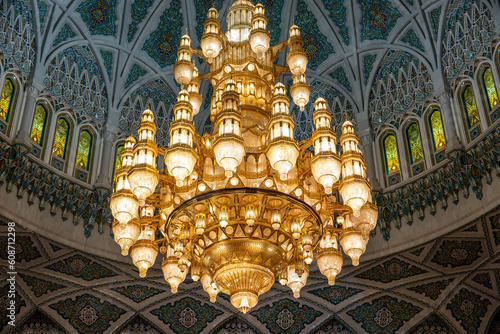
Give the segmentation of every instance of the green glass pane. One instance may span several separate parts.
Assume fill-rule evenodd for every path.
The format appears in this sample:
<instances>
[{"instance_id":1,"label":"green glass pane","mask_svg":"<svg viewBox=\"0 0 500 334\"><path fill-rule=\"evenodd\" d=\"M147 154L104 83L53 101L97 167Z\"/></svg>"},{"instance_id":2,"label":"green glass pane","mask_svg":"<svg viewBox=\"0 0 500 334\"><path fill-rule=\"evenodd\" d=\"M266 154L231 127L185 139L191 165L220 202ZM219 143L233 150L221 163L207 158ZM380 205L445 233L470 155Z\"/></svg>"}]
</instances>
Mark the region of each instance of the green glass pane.
<instances>
[{"instance_id":1,"label":"green glass pane","mask_svg":"<svg viewBox=\"0 0 500 334\"><path fill-rule=\"evenodd\" d=\"M77 158L76 163L77 167L87 170L89 169L89 163L90 151L92 142L92 138L89 132L87 131L82 131L79 138L78 147Z\"/></svg>"},{"instance_id":2,"label":"green glass pane","mask_svg":"<svg viewBox=\"0 0 500 334\"><path fill-rule=\"evenodd\" d=\"M10 111L13 98L14 90L14 86L11 80L7 79L5 82L2 92L2 96L0 102L0 118L7 120Z\"/></svg>"},{"instance_id":3,"label":"green glass pane","mask_svg":"<svg viewBox=\"0 0 500 334\"><path fill-rule=\"evenodd\" d=\"M119 145L116 151L115 168L115 172L122 167L121 154L122 151L124 146L123 145Z\"/></svg>"},{"instance_id":4,"label":"green glass pane","mask_svg":"<svg viewBox=\"0 0 500 334\"><path fill-rule=\"evenodd\" d=\"M396 172L400 170L400 167L398 155L396 139L394 135L390 135L385 138L384 143L384 150L385 150L387 174L392 174L390 173Z\"/></svg>"},{"instance_id":5,"label":"green glass pane","mask_svg":"<svg viewBox=\"0 0 500 334\"><path fill-rule=\"evenodd\" d=\"M411 156L412 162L413 163L417 162L423 159L423 155L421 142L418 125L417 124L413 124L408 128L407 132L408 138L410 145Z\"/></svg>"},{"instance_id":6,"label":"green glass pane","mask_svg":"<svg viewBox=\"0 0 500 334\"><path fill-rule=\"evenodd\" d=\"M440 149L446 145L446 142L443 129L441 117L439 111L434 111L431 115L430 120L433 138L434 146L434 150L436 151Z\"/></svg>"},{"instance_id":7,"label":"green glass pane","mask_svg":"<svg viewBox=\"0 0 500 334\"><path fill-rule=\"evenodd\" d=\"M473 90L471 86L467 86L467 87L464 91L463 95L464 101L467 111L469 127L471 127L475 125L475 124L479 122L479 116L474 96Z\"/></svg>"},{"instance_id":8,"label":"green glass pane","mask_svg":"<svg viewBox=\"0 0 500 334\"><path fill-rule=\"evenodd\" d=\"M53 148L53 155L57 156L63 159L64 159L66 146L68 135L69 125L66 120L62 119L58 119L57 125Z\"/></svg>"},{"instance_id":9,"label":"green glass pane","mask_svg":"<svg viewBox=\"0 0 500 334\"><path fill-rule=\"evenodd\" d=\"M484 84L486 89L489 106L490 110L494 109L495 107L499 105L499 101L496 89L494 83L492 73L490 68L488 68L484 73L483 80L484 78Z\"/></svg>"},{"instance_id":10,"label":"green glass pane","mask_svg":"<svg viewBox=\"0 0 500 334\"><path fill-rule=\"evenodd\" d=\"M31 141L41 146L42 145L43 137L45 126L45 122L47 114L46 109L41 105L37 105L34 118L33 123L32 129L30 137Z\"/></svg>"}]
</instances>

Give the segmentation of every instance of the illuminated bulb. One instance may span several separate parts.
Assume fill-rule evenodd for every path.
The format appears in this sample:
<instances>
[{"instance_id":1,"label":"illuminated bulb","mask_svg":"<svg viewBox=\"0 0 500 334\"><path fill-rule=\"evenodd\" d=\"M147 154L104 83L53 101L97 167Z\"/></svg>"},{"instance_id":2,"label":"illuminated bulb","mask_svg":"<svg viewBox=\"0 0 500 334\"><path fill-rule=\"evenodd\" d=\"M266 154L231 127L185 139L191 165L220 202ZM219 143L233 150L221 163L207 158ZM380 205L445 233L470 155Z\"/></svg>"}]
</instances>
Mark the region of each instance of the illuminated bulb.
<instances>
[{"instance_id":1,"label":"illuminated bulb","mask_svg":"<svg viewBox=\"0 0 500 334\"><path fill-rule=\"evenodd\" d=\"M187 86L187 90L189 94L189 97L190 103L192 107L192 116L194 116L198 114L202 104L203 100L202 96L199 92L200 86L200 80L198 77L199 73L197 68L195 67L194 66L194 71L193 78L191 81Z\"/></svg>"},{"instance_id":2,"label":"illuminated bulb","mask_svg":"<svg viewBox=\"0 0 500 334\"><path fill-rule=\"evenodd\" d=\"M190 265L190 262L187 257L186 254L183 254L179 260L178 264L179 268L180 269L182 273L186 274L188 269Z\"/></svg>"},{"instance_id":3,"label":"illuminated bulb","mask_svg":"<svg viewBox=\"0 0 500 334\"><path fill-rule=\"evenodd\" d=\"M185 35L181 37L181 43L178 49L177 55L178 59L174 66L174 72L175 80L181 85L186 85L192 80L194 71L194 66L191 62L192 53L191 44L191 40L189 36Z\"/></svg>"},{"instance_id":4,"label":"illuminated bulb","mask_svg":"<svg viewBox=\"0 0 500 334\"><path fill-rule=\"evenodd\" d=\"M293 220L291 228L292 232L292 235L295 240L297 240L300 238L301 234L301 222L299 218L297 217Z\"/></svg>"},{"instance_id":5,"label":"illuminated bulb","mask_svg":"<svg viewBox=\"0 0 500 334\"><path fill-rule=\"evenodd\" d=\"M253 226L255 224L256 216L256 210L253 204L248 204L246 207L246 211L245 216L246 222L249 226Z\"/></svg>"},{"instance_id":6,"label":"illuminated bulb","mask_svg":"<svg viewBox=\"0 0 500 334\"><path fill-rule=\"evenodd\" d=\"M228 214L228 210L227 206L222 206L220 210L219 217L219 223L222 228L224 228L228 225L228 221L229 217Z\"/></svg>"},{"instance_id":7,"label":"illuminated bulb","mask_svg":"<svg viewBox=\"0 0 500 334\"><path fill-rule=\"evenodd\" d=\"M248 300L245 296L243 299L242 297L241 303L238 309L244 314L246 314L250 309L249 302L248 304Z\"/></svg>"},{"instance_id":8,"label":"illuminated bulb","mask_svg":"<svg viewBox=\"0 0 500 334\"><path fill-rule=\"evenodd\" d=\"M252 50L260 56L264 53L269 49L271 37L269 33L266 29L267 23L267 19L265 16L265 9L263 5L259 3L254 8L254 13L252 17L252 29L249 35L249 42Z\"/></svg>"},{"instance_id":9,"label":"illuminated bulb","mask_svg":"<svg viewBox=\"0 0 500 334\"><path fill-rule=\"evenodd\" d=\"M193 262L191 268L191 277L194 282L196 282L200 279L201 275L201 268L198 262Z\"/></svg>"},{"instance_id":10,"label":"illuminated bulb","mask_svg":"<svg viewBox=\"0 0 500 334\"><path fill-rule=\"evenodd\" d=\"M361 208L359 216L352 216L351 219L352 224L355 229L361 232L363 236L368 236L371 231L376 227L378 216L378 210L376 206L370 202L366 202L366 204Z\"/></svg>"},{"instance_id":11,"label":"illuminated bulb","mask_svg":"<svg viewBox=\"0 0 500 334\"><path fill-rule=\"evenodd\" d=\"M174 242L174 252L175 256L179 259L182 256L184 247L183 246L182 242L179 240L178 240Z\"/></svg>"},{"instance_id":12,"label":"illuminated bulb","mask_svg":"<svg viewBox=\"0 0 500 334\"><path fill-rule=\"evenodd\" d=\"M212 64L213 58L218 56L222 47L222 43L219 35L220 27L220 23L218 19L218 13L215 8L211 8L207 14L207 19L204 24L205 28L204 33L200 42L200 46L202 50L204 56L208 58L208 62Z\"/></svg>"},{"instance_id":13,"label":"illuminated bulb","mask_svg":"<svg viewBox=\"0 0 500 334\"><path fill-rule=\"evenodd\" d=\"M137 200L130 190L130 186L126 177L127 171L121 171L116 173L116 191L112 195L110 201L110 206L113 217L123 226L124 226L133 219L137 217L139 206L139 204Z\"/></svg>"},{"instance_id":14,"label":"illuminated bulb","mask_svg":"<svg viewBox=\"0 0 500 334\"><path fill-rule=\"evenodd\" d=\"M272 213L271 222L272 227L274 230L278 230L280 228L281 224L281 216L279 210L275 209Z\"/></svg>"},{"instance_id":15,"label":"illuminated bulb","mask_svg":"<svg viewBox=\"0 0 500 334\"><path fill-rule=\"evenodd\" d=\"M299 107L301 111L304 111L306 105L309 101L309 97L311 93L309 86L305 80L305 76L300 75L296 81L294 78L294 82L291 88L290 93L293 99L295 104Z\"/></svg>"},{"instance_id":16,"label":"illuminated bulb","mask_svg":"<svg viewBox=\"0 0 500 334\"><path fill-rule=\"evenodd\" d=\"M308 60L306 53L303 50L303 41L300 35L300 30L297 25L293 25L290 29L290 34L289 43L290 51L287 56L286 60L293 75L301 75L305 73L307 68Z\"/></svg>"},{"instance_id":17,"label":"illuminated bulb","mask_svg":"<svg viewBox=\"0 0 500 334\"><path fill-rule=\"evenodd\" d=\"M185 279L187 271L182 271L179 267L179 261L173 254L173 250L170 246L167 252L167 257L162 263L162 270L164 274L164 277L171 287L171 293L177 293L178 287Z\"/></svg>"},{"instance_id":18,"label":"illuminated bulb","mask_svg":"<svg viewBox=\"0 0 500 334\"><path fill-rule=\"evenodd\" d=\"M317 257L317 263L321 273L327 277L329 285L334 285L336 276L340 273L343 263L343 258L342 254L338 249L338 235L335 233L330 233L327 231L321 240L319 249Z\"/></svg>"},{"instance_id":19,"label":"illuminated bulb","mask_svg":"<svg viewBox=\"0 0 500 334\"><path fill-rule=\"evenodd\" d=\"M354 266L359 265L359 259L361 255L365 252L366 246L366 241L361 233L357 231L353 228L349 228L342 233L340 239L340 243L344 252L350 257Z\"/></svg>"},{"instance_id":20,"label":"illuminated bulb","mask_svg":"<svg viewBox=\"0 0 500 334\"><path fill-rule=\"evenodd\" d=\"M298 263L302 262L300 261L295 265L288 266L288 281L287 285L292 291L295 298L299 298L301 289L305 286L308 277L309 271L307 267ZM300 269L296 269L296 267L300 267Z\"/></svg>"},{"instance_id":21,"label":"illuminated bulb","mask_svg":"<svg viewBox=\"0 0 500 334\"><path fill-rule=\"evenodd\" d=\"M288 273L287 270L282 270L284 271L280 272L279 277L279 281L282 286L288 285L287 284L288 282L287 277Z\"/></svg>"},{"instance_id":22,"label":"illuminated bulb","mask_svg":"<svg viewBox=\"0 0 500 334\"><path fill-rule=\"evenodd\" d=\"M211 302L215 303L216 301L217 294L219 293L219 289L218 289L213 281L211 276L205 273L201 276L201 282L204 290L209 294L210 300Z\"/></svg>"},{"instance_id":23,"label":"illuminated bulb","mask_svg":"<svg viewBox=\"0 0 500 334\"><path fill-rule=\"evenodd\" d=\"M139 270L140 277L142 278L146 277L147 270L154 264L156 257L158 253L158 246L149 240L138 240L131 248L130 254L134 264Z\"/></svg>"},{"instance_id":24,"label":"illuminated bulb","mask_svg":"<svg viewBox=\"0 0 500 334\"><path fill-rule=\"evenodd\" d=\"M196 233L199 235L203 234L205 230L206 222L206 215L202 213L198 213L195 218L196 224Z\"/></svg>"},{"instance_id":25,"label":"illuminated bulb","mask_svg":"<svg viewBox=\"0 0 500 334\"><path fill-rule=\"evenodd\" d=\"M138 128L139 139L135 145L133 151L133 165L129 171L127 177L132 193L137 197L139 205L144 205L146 199L154 192L159 181L159 175L156 166L156 161L158 150L155 140L156 128L154 121L154 116L151 110L147 109L141 114L141 122Z\"/></svg>"},{"instance_id":26,"label":"illuminated bulb","mask_svg":"<svg viewBox=\"0 0 500 334\"><path fill-rule=\"evenodd\" d=\"M128 255L129 249L137 240L141 232L140 225L135 221L131 221L124 225L120 224L119 222L115 221L112 228L113 229L114 239L117 244L121 247L121 254L124 256Z\"/></svg>"}]
</instances>

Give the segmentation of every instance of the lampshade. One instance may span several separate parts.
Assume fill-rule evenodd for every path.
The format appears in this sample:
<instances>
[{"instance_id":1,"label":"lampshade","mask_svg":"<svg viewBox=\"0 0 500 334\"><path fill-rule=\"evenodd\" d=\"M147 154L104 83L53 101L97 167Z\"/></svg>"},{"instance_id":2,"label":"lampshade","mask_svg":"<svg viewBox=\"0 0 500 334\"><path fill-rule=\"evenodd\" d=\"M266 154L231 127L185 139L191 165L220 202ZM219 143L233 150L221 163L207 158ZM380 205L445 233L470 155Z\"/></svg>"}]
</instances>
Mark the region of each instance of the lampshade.
<instances>
[{"instance_id":1,"label":"lampshade","mask_svg":"<svg viewBox=\"0 0 500 334\"><path fill-rule=\"evenodd\" d=\"M136 198L131 192L129 183L127 177L127 171L123 169L116 172L116 191L112 195L110 201L110 206L113 217L121 224L124 226L133 219L137 218L139 206L138 200Z\"/></svg>"},{"instance_id":2,"label":"lampshade","mask_svg":"<svg viewBox=\"0 0 500 334\"><path fill-rule=\"evenodd\" d=\"M218 289L211 276L205 273L203 273L201 277L201 282L204 290L209 294L210 300L211 302L215 302L218 294L220 290Z\"/></svg>"},{"instance_id":3,"label":"lampshade","mask_svg":"<svg viewBox=\"0 0 500 334\"><path fill-rule=\"evenodd\" d=\"M269 48L271 38L270 33L266 30L267 24L267 19L265 15L265 7L259 3L254 8L254 13L252 19L252 29L249 36L249 42L252 50L259 55L261 55L266 52Z\"/></svg>"},{"instance_id":4,"label":"lampshade","mask_svg":"<svg viewBox=\"0 0 500 334\"><path fill-rule=\"evenodd\" d=\"M205 22L205 28L204 33L200 42L200 46L202 50L204 56L208 58L210 63L212 62L213 58L217 57L220 52L222 47L222 43L219 35L220 27L220 23L218 19L219 14L215 8L211 8L207 14L207 19Z\"/></svg>"},{"instance_id":5,"label":"lampshade","mask_svg":"<svg viewBox=\"0 0 500 334\"><path fill-rule=\"evenodd\" d=\"M170 246L167 251L167 255L166 259L162 263L162 272L163 270L165 280L169 283L172 293L177 293L179 284L183 282L187 274L187 270L182 272L178 265L178 260L173 254L173 250Z\"/></svg>"},{"instance_id":6,"label":"lampshade","mask_svg":"<svg viewBox=\"0 0 500 334\"><path fill-rule=\"evenodd\" d=\"M358 217L354 216L354 215L350 217L354 228L359 231L364 235L362 236L368 236L371 231L376 227L378 216L378 210L376 206L370 202L366 202L360 209L360 214Z\"/></svg>"},{"instance_id":7,"label":"lampshade","mask_svg":"<svg viewBox=\"0 0 500 334\"><path fill-rule=\"evenodd\" d=\"M354 266L359 265L359 258L365 251L366 246L366 242L362 234L353 228L347 228L344 232L340 237L340 243L344 252L350 257Z\"/></svg>"},{"instance_id":8,"label":"lampshade","mask_svg":"<svg viewBox=\"0 0 500 334\"><path fill-rule=\"evenodd\" d=\"M288 266L288 270L287 285L292 291L295 298L299 298L301 289L305 286L309 274L309 270L306 266L299 264Z\"/></svg>"},{"instance_id":9,"label":"lampshade","mask_svg":"<svg viewBox=\"0 0 500 334\"><path fill-rule=\"evenodd\" d=\"M299 107L301 111L304 111L306 105L309 101L309 97L311 93L310 88L305 79L305 75L298 75L293 84L291 88L290 92L295 104Z\"/></svg>"},{"instance_id":10,"label":"lampshade","mask_svg":"<svg viewBox=\"0 0 500 334\"><path fill-rule=\"evenodd\" d=\"M343 259L342 254L339 250L332 248L327 248L325 249L320 249L317 256L317 263L321 273L327 277L329 285L334 285L336 276L340 273L343 263Z\"/></svg>"},{"instance_id":11,"label":"lampshade","mask_svg":"<svg viewBox=\"0 0 500 334\"><path fill-rule=\"evenodd\" d=\"M293 25L290 29L289 33L290 33L289 43L290 51L286 59L289 67L292 74L296 76L304 74L306 71L308 60L306 53L303 50L303 41L301 36L299 26Z\"/></svg>"},{"instance_id":12,"label":"lampshade","mask_svg":"<svg viewBox=\"0 0 500 334\"><path fill-rule=\"evenodd\" d=\"M113 224L112 228L115 242L121 247L122 253L123 256L127 256L129 252L129 248L136 242L141 232L140 226L135 220L131 220L125 224L122 224L116 220Z\"/></svg>"},{"instance_id":13,"label":"lampshade","mask_svg":"<svg viewBox=\"0 0 500 334\"><path fill-rule=\"evenodd\" d=\"M174 66L174 73L175 79L178 83L182 85L186 85L190 82L193 77L194 70L194 66L191 61L192 53L191 46L190 48L191 41L190 36L184 35L181 39L181 44L178 49L178 54L177 52L178 59Z\"/></svg>"},{"instance_id":14,"label":"lampshade","mask_svg":"<svg viewBox=\"0 0 500 334\"><path fill-rule=\"evenodd\" d=\"M132 247L130 252L134 265L139 269L139 273L142 278L146 277L147 270L154 264L156 257L158 253L158 246L149 240L138 240Z\"/></svg>"}]
</instances>

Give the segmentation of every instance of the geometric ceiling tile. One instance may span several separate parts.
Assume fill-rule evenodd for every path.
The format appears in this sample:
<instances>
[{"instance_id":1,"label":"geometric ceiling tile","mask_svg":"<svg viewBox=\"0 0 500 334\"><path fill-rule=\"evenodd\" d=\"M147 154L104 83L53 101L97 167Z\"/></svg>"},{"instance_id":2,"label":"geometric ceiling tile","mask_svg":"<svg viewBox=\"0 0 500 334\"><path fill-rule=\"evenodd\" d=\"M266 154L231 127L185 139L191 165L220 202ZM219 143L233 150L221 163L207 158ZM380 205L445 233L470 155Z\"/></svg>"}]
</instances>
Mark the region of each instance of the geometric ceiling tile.
<instances>
[{"instance_id":1,"label":"geometric ceiling tile","mask_svg":"<svg viewBox=\"0 0 500 334\"><path fill-rule=\"evenodd\" d=\"M14 283L12 290L10 282L0 288L0 314L2 315L0 318L0 332L2 332L3 328L9 324L9 326L16 326L16 316L20 311L22 307L26 306L26 303L19 293L16 293L16 288ZM7 309L12 307L12 302L15 302L13 310ZM15 296L14 298L11 298L11 294L14 292Z\"/></svg>"},{"instance_id":2,"label":"geometric ceiling tile","mask_svg":"<svg viewBox=\"0 0 500 334\"><path fill-rule=\"evenodd\" d=\"M433 300L436 300L444 289L452 282L454 281L453 277L452 279L443 280L410 287L406 288L409 290L414 291L420 294L425 294L425 295Z\"/></svg>"},{"instance_id":3,"label":"geometric ceiling tile","mask_svg":"<svg viewBox=\"0 0 500 334\"><path fill-rule=\"evenodd\" d=\"M486 314L488 306L492 304L487 298L481 299L481 296L462 288L446 307L447 310L451 310L452 315L468 333L477 333L477 330L481 324L481 319Z\"/></svg>"},{"instance_id":4,"label":"geometric ceiling tile","mask_svg":"<svg viewBox=\"0 0 500 334\"><path fill-rule=\"evenodd\" d=\"M113 62L113 53L108 51L100 50L101 57L103 61L103 63L106 69L106 71L108 75L109 80L111 81L112 68Z\"/></svg>"},{"instance_id":5,"label":"geometric ceiling tile","mask_svg":"<svg viewBox=\"0 0 500 334\"><path fill-rule=\"evenodd\" d=\"M48 5L44 2L40 0L37 0L38 14L39 20L39 24L42 31L44 28L45 18L46 12L47 14Z\"/></svg>"},{"instance_id":6,"label":"geometric ceiling tile","mask_svg":"<svg viewBox=\"0 0 500 334\"><path fill-rule=\"evenodd\" d=\"M443 320L437 313L432 313L417 325L412 328L408 333L410 334L439 333L448 334L457 333L456 329Z\"/></svg>"},{"instance_id":7,"label":"geometric ceiling tile","mask_svg":"<svg viewBox=\"0 0 500 334\"><path fill-rule=\"evenodd\" d=\"M15 245L8 245L7 241L9 241L7 237L0 238L0 258L4 260L9 260L9 252L10 254L14 248L15 254L15 262L29 262L42 256L39 251L29 236L17 236Z\"/></svg>"},{"instance_id":8,"label":"geometric ceiling tile","mask_svg":"<svg viewBox=\"0 0 500 334\"><path fill-rule=\"evenodd\" d=\"M409 29L405 35L401 40L403 42L420 50L424 52L425 50L420 40L417 35L413 29Z\"/></svg>"},{"instance_id":9,"label":"geometric ceiling tile","mask_svg":"<svg viewBox=\"0 0 500 334\"><path fill-rule=\"evenodd\" d=\"M312 323L315 319L324 313L306 305L301 305L297 302L287 299L283 299L249 313L256 317L261 322L265 324L269 331L275 334L296 334L302 331L306 325Z\"/></svg>"},{"instance_id":10,"label":"geometric ceiling tile","mask_svg":"<svg viewBox=\"0 0 500 334\"><path fill-rule=\"evenodd\" d=\"M428 272L428 271L415 266L408 263L400 260L397 258L393 258L387 261L386 261L381 264L371 268L355 276L355 277L372 280L378 282L387 283L412 276L423 274Z\"/></svg>"},{"instance_id":11,"label":"geometric ceiling tile","mask_svg":"<svg viewBox=\"0 0 500 334\"><path fill-rule=\"evenodd\" d=\"M65 286L52 282L40 279L35 277L22 274L19 273L19 275L26 283L31 289L37 297L39 297L49 292L57 290L63 288L65 288Z\"/></svg>"},{"instance_id":12,"label":"geometric ceiling tile","mask_svg":"<svg viewBox=\"0 0 500 334\"><path fill-rule=\"evenodd\" d=\"M19 326L19 333L30 334L61 334L68 332L60 325L45 313L39 310L40 309L35 309Z\"/></svg>"},{"instance_id":13,"label":"geometric ceiling tile","mask_svg":"<svg viewBox=\"0 0 500 334\"><path fill-rule=\"evenodd\" d=\"M361 323L361 326L367 331L371 333L395 333L404 323L408 321L421 311L422 311L422 308L413 305L403 300L399 301L395 298L390 296L383 296L370 302L365 303L347 312L356 322Z\"/></svg>"},{"instance_id":14,"label":"geometric ceiling tile","mask_svg":"<svg viewBox=\"0 0 500 334\"><path fill-rule=\"evenodd\" d=\"M182 13L180 11L180 0L172 0L169 8L165 10L160 19L157 29L150 34L150 38L143 45L142 49L163 68L168 65L171 65L175 63L177 56L177 48L179 44L183 19Z\"/></svg>"},{"instance_id":15,"label":"geometric ceiling tile","mask_svg":"<svg viewBox=\"0 0 500 334\"><path fill-rule=\"evenodd\" d=\"M50 247L52 248L53 252L56 252L63 249L64 248L62 248L56 244L53 243L49 243Z\"/></svg>"},{"instance_id":16,"label":"geometric ceiling tile","mask_svg":"<svg viewBox=\"0 0 500 334\"><path fill-rule=\"evenodd\" d=\"M127 79L125 83L124 88L126 88L129 86L139 78L147 73L147 71L143 69L138 65L137 64L133 64Z\"/></svg>"},{"instance_id":17,"label":"geometric ceiling tile","mask_svg":"<svg viewBox=\"0 0 500 334\"><path fill-rule=\"evenodd\" d=\"M478 289L491 294L495 296L499 296L498 288L494 270L490 270L486 271L482 271L478 272L470 277L467 281L468 284Z\"/></svg>"},{"instance_id":18,"label":"geometric ceiling tile","mask_svg":"<svg viewBox=\"0 0 500 334\"><path fill-rule=\"evenodd\" d=\"M361 32L362 40L386 39L399 18L402 16L396 8L392 6L391 2L387 0L357 0L360 4L363 13L362 18L362 28Z\"/></svg>"},{"instance_id":19,"label":"geometric ceiling tile","mask_svg":"<svg viewBox=\"0 0 500 334\"><path fill-rule=\"evenodd\" d=\"M62 273L76 277L87 281L91 281L95 279L99 279L103 278L116 276L118 274L98 263L86 258L79 254L77 254L49 265L45 266L45 268Z\"/></svg>"},{"instance_id":20,"label":"geometric ceiling tile","mask_svg":"<svg viewBox=\"0 0 500 334\"><path fill-rule=\"evenodd\" d=\"M418 255L419 257L424 249L424 247L419 247L421 248L417 248L417 249L410 252L412 254L418 257Z\"/></svg>"},{"instance_id":21,"label":"geometric ceiling tile","mask_svg":"<svg viewBox=\"0 0 500 334\"><path fill-rule=\"evenodd\" d=\"M71 38L76 36L76 34L66 22L54 40L52 45L55 46Z\"/></svg>"},{"instance_id":22,"label":"geometric ceiling tile","mask_svg":"<svg viewBox=\"0 0 500 334\"><path fill-rule=\"evenodd\" d=\"M116 17L115 10L116 0L88 0L81 3L75 11L79 12L83 21L87 26L91 34L110 35L115 35L116 27L115 23Z\"/></svg>"},{"instance_id":23,"label":"geometric ceiling tile","mask_svg":"<svg viewBox=\"0 0 500 334\"><path fill-rule=\"evenodd\" d=\"M484 273L479 273L472 278L473 281L480 284L485 287L491 290L493 290L492 282L492 278L489 272L482 272Z\"/></svg>"},{"instance_id":24,"label":"geometric ceiling tile","mask_svg":"<svg viewBox=\"0 0 500 334\"><path fill-rule=\"evenodd\" d=\"M324 323L318 330L313 333L315 334L354 334L355 332L350 330L347 326L340 321L337 317L334 316L332 317L326 321Z\"/></svg>"},{"instance_id":25,"label":"geometric ceiling tile","mask_svg":"<svg viewBox=\"0 0 500 334\"><path fill-rule=\"evenodd\" d=\"M126 321L127 322L113 333L128 334L159 334L163 333L162 331L149 321L141 315L137 315Z\"/></svg>"},{"instance_id":26,"label":"geometric ceiling tile","mask_svg":"<svg viewBox=\"0 0 500 334\"><path fill-rule=\"evenodd\" d=\"M334 53L334 49L328 41L325 35L323 35L319 29L316 18L307 8L307 6L304 0L298 0L297 5L297 14L294 21L296 25L300 28L304 43L304 50L308 57L308 67L314 70L332 54Z\"/></svg>"},{"instance_id":27,"label":"geometric ceiling tile","mask_svg":"<svg viewBox=\"0 0 500 334\"><path fill-rule=\"evenodd\" d=\"M137 303L139 303L151 297L160 293L165 292L165 290L158 289L141 285L135 285L131 286L127 286L114 288L111 289L131 299Z\"/></svg>"},{"instance_id":28,"label":"geometric ceiling tile","mask_svg":"<svg viewBox=\"0 0 500 334\"><path fill-rule=\"evenodd\" d=\"M500 309L498 309L495 315L491 321L490 326L488 330L487 334L496 334L500 333Z\"/></svg>"},{"instance_id":29,"label":"geometric ceiling tile","mask_svg":"<svg viewBox=\"0 0 500 334\"><path fill-rule=\"evenodd\" d=\"M129 28L127 36L129 43L132 40L137 30L137 25L143 20L147 13L148 8L150 7L154 0L143 0L141 1L134 1L131 6L131 23L129 24Z\"/></svg>"},{"instance_id":30,"label":"geometric ceiling tile","mask_svg":"<svg viewBox=\"0 0 500 334\"><path fill-rule=\"evenodd\" d=\"M482 244L481 241L473 240L453 240L444 240L435 254L431 261L445 267L451 267L453 268L461 266L469 265L478 260L483 252Z\"/></svg>"},{"instance_id":31,"label":"geometric ceiling tile","mask_svg":"<svg viewBox=\"0 0 500 334\"><path fill-rule=\"evenodd\" d=\"M486 219L488 226L489 229L491 230L492 242L495 247L493 248L497 249L495 248L500 245L500 214L496 213L498 214L492 215Z\"/></svg>"},{"instance_id":32,"label":"geometric ceiling tile","mask_svg":"<svg viewBox=\"0 0 500 334\"><path fill-rule=\"evenodd\" d=\"M235 316L230 317L214 328L210 333L213 334L259 334L260 332L256 327L246 320L240 317L235 315Z\"/></svg>"},{"instance_id":33,"label":"geometric ceiling tile","mask_svg":"<svg viewBox=\"0 0 500 334\"><path fill-rule=\"evenodd\" d=\"M438 6L440 7L434 9L430 12L430 16L433 28L434 34L434 36L437 40L438 30L439 32L439 27L441 12L441 6Z\"/></svg>"},{"instance_id":34,"label":"geometric ceiling tile","mask_svg":"<svg viewBox=\"0 0 500 334\"><path fill-rule=\"evenodd\" d=\"M50 308L55 310L65 319L69 320L69 323L80 333L101 333L111 326L111 322L116 322L122 314L126 313L126 311L106 301L102 302L99 298L89 294L86 294L77 296L75 300L69 298L50 305Z\"/></svg>"},{"instance_id":35,"label":"geometric ceiling tile","mask_svg":"<svg viewBox=\"0 0 500 334\"><path fill-rule=\"evenodd\" d=\"M362 291L361 289L346 287L335 285L336 286L331 286L314 290L308 291L308 292L320 297L336 305L340 303L346 299Z\"/></svg>"},{"instance_id":36,"label":"geometric ceiling tile","mask_svg":"<svg viewBox=\"0 0 500 334\"><path fill-rule=\"evenodd\" d=\"M211 322L218 316L223 314L223 312L205 303L203 304L199 301L189 297L187 297L172 303L164 305L157 309L151 311L152 314L156 316L178 334L185 333L199 333Z\"/></svg>"},{"instance_id":37,"label":"geometric ceiling tile","mask_svg":"<svg viewBox=\"0 0 500 334\"><path fill-rule=\"evenodd\" d=\"M343 0L323 0L325 6L330 13L330 17L335 23L340 30L340 33L346 45L349 45L349 38L348 29L346 25L346 8Z\"/></svg>"},{"instance_id":38,"label":"geometric ceiling tile","mask_svg":"<svg viewBox=\"0 0 500 334\"><path fill-rule=\"evenodd\" d=\"M364 70L365 86L368 82L368 80L373 69L373 64L375 63L377 56L378 55L368 55L364 57L363 58L363 68Z\"/></svg>"},{"instance_id":39,"label":"geometric ceiling tile","mask_svg":"<svg viewBox=\"0 0 500 334\"><path fill-rule=\"evenodd\" d=\"M348 90L351 92L352 90L351 86L344 70L342 67L339 67L331 73L329 75L334 79L335 79L341 84Z\"/></svg>"}]
</instances>

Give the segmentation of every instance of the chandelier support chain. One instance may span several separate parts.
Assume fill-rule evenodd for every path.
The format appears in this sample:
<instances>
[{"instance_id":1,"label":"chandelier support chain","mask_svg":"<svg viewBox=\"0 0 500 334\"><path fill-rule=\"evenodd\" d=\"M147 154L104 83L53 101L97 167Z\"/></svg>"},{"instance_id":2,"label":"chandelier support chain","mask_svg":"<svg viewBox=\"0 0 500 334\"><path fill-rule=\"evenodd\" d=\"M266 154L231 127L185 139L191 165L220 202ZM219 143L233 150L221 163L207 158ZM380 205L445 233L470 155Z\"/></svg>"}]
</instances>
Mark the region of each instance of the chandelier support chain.
<instances>
[{"instance_id":1,"label":"chandelier support chain","mask_svg":"<svg viewBox=\"0 0 500 334\"><path fill-rule=\"evenodd\" d=\"M271 47L264 5L254 5L248 0L235 0L227 15L227 33L222 32L217 10L212 8L208 11L199 50L191 48L191 39L188 35L182 36L174 69L175 79L181 86L174 108L174 119L170 127L170 141L167 148L157 147L155 140L156 128L151 110L143 111L138 129L138 140L131 136L126 140L121 156L122 168L116 172L116 185L110 204L114 218L113 233L125 256L129 253L141 276L145 277L159 253L164 254L161 269L174 294L190 272L193 281L200 281L213 303L219 291L228 294L233 305L244 314L256 306L260 295L268 291L276 280L289 287L297 299L309 276L309 267L315 259L322 274L333 284L342 267L344 253L357 265L377 220L378 211L371 198L371 185L366 176L366 166L353 124L347 121L343 124L340 140L341 152L337 152L337 137L331 126L331 112L326 101L320 97L315 101L313 119L315 128L310 139L297 143L294 138L294 120L290 113L290 102L285 86L278 81L281 74L290 72L293 80L290 93L295 104L303 111L309 100L310 92L306 72L308 62L300 29L293 24L288 40ZM201 80L208 80L215 89L210 101L210 116L214 124L213 133L200 136L195 133L193 118L199 111L203 101L199 92ZM200 75L192 60L193 54L202 58L211 70ZM273 64L278 56L288 46L287 67ZM158 154L165 157L166 172L159 172L156 165Z\"/></svg>"}]
</instances>

